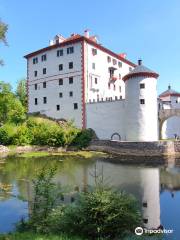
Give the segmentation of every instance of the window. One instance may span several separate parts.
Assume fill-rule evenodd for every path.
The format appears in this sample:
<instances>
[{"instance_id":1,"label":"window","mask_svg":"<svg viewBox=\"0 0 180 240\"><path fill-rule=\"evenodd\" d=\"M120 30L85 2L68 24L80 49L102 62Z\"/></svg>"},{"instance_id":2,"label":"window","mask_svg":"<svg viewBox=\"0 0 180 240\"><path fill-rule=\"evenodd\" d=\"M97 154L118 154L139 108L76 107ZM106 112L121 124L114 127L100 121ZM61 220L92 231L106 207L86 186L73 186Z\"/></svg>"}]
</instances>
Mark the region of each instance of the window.
<instances>
[{"instance_id":1,"label":"window","mask_svg":"<svg viewBox=\"0 0 180 240\"><path fill-rule=\"evenodd\" d=\"M108 89L110 89L110 83L108 83Z\"/></svg>"},{"instance_id":2,"label":"window","mask_svg":"<svg viewBox=\"0 0 180 240\"><path fill-rule=\"evenodd\" d=\"M33 58L33 64L37 64L38 62L38 58L36 57L37 58Z\"/></svg>"},{"instance_id":3,"label":"window","mask_svg":"<svg viewBox=\"0 0 180 240\"><path fill-rule=\"evenodd\" d=\"M122 62L119 61L118 63L118 67L121 68L122 66Z\"/></svg>"},{"instance_id":4,"label":"window","mask_svg":"<svg viewBox=\"0 0 180 240\"><path fill-rule=\"evenodd\" d=\"M114 92L116 89L116 85L114 83L113 89L114 87Z\"/></svg>"},{"instance_id":5,"label":"window","mask_svg":"<svg viewBox=\"0 0 180 240\"><path fill-rule=\"evenodd\" d=\"M63 49L59 49L61 50L57 50L57 57L62 56L63 56Z\"/></svg>"},{"instance_id":6,"label":"window","mask_svg":"<svg viewBox=\"0 0 180 240\"><path fill-rule=\"evenodd\" d=\"M109 56L107 56L107 62L110 63L111 61L111 57Z\"/></svg>"},{"instance_id":7,"label":"window","mask_svg":"<svg viewBox=\"0 0 180 240\"><path fill-rule=\"evenodd\" d=\"M59 85L63 85L63 79L61 77L59 80Z\"/></svg>"},{"instance_id":8,"label":"window","mask_svg":"<svg viewBox=\"0 0 180 240\"><path fill-rule=\"evenodd\" d=\"M147 202L143 202L143 207L146 207L147 209Z\"/></svg>"},{"instance_id":9,"label":"window","mask_svg":"<svg viewBox=\"0 0 180 240\"><path fill-rule=\"evenodd\" d=\"M37 71L34 71L34 77L37 77Z\"/></svg>"},{"instance_id":10,"label":"window","mask_svg":"<svg viewBox=\"0 0 180 240\"><path fill-rule=\"evenodd\" d=\"M132 69L133 68L129 67L129 71L132 71Z\"/></svg>"},{"instance_id":11,"label":"window","mask_svg":"<svg viewBox=\"0 0 180 240\"><path fill-rule=\"evenodd\" d=\"M38 85L36 83L34 86L35 91L36 90L37 90Z\"/></svg>"},{"instance_id":12,"label":"window","mask_svg":"<svg viewBox=\"0 0 180 240\"><path fill-rule=\"evenodd\" d=\"M46 74L46 68L43 68L43 74Z\"/></svg>"},{"instance_id":13,"label":"window","mask_svg":"<svg viewBox=\"0 0 180 240\"><path fill-rule=\"evenodd\" d=\"M67 48L67 54L71 54L74 53L74 47L71 47Z\"/></svg>"},{"instance_id":14,"label":"window","mask_svg":"<svg viewBox=\"0 0 180 240\"><path fill-rule=\"evenodd\" d=\"M114 75L114 69L113 68L109 68L110 77L111 79Z\"/></svg>"},{"instance_id":15,"label":"window","mask_svg":"<svg viewBox=\"0 0 180 240\"><path fill-rule=\"evenodd\" d=\"M143 221L146 225L148 223L148 219L143 219Z\"/></svg>"},{"instance_id":16,"label":"window","mask_svg":"<svg viewBox=\"0 0 180 240\"><path fill-rule=\"evenodd\" d=\"M144 83L140 83L140 89L144 89L145 88L145 84Z\"/></svg>"},{"instance_id":17,"label":"window","mask_svg":"<svg viewBox=\"0 0 180 240\"><path fill-rule=\"evenodd\" d=\"M121 92L121 86L119 86L119 92Z\"/></svg>"},{"instance_id":18,"label":"window","mask_svg":"<svg viewBox=\"0 0 180 240\"><path fill-rule=\"evenodd\" d=\"M92 54L93 56L97 55L97 49L93 48L92 49Z\"/></svg>"},{"instance_id":19,"label":"window","mask_svg":"<svg viewBox=\"0 0 180 240\"><path fill-rule=\"evenodd\" d=\"M62 71L63 69L63 64L59 64L59 71Z\"/></svg>"},{"instance_id":20,"label":"window","mask_svg":"<svg viewBox=\"0 0 180 240\"><path fill-rule=\"evenodd\" d=\"M61 91L59 94L60 99L61 98L63 97L63 93Z\"/></svg>"},{"instance_id":21,"label":"window","mask_svg":"<svg viewBox=\"0 0 180 240\"><path fill-rule=\"evenodd\" d=\"M95 63L92 63L92 69L95 69Z\"/></svg>"},{"instance_id":22,"label":"window","mask_svg":"<svg viewBox=\"0 0 180 240\"><path fill-rule=\"evenodd\" d=\"M73 62L69 62L69 69L73 69Z\"/></svg>"},{"instance_id":23,"label":"window","mask_svg":"<svg viewBox=\"0 0 180 240\"><path fill-rule=\"evenodd\" d=\"M41 61L46 61L47 57L46 58L46 54L45 54L41 56Z\"/></svg>"},{"instance_id":24,"label":"window","mask_svg":"<svg viewBox=\"0 0 180 240\"><path fill-rule=\"evenodd\" d=\"M59 111L60 111L60 105L56 105L56 110Z\"/></svg>"},{"instance_id":25,"label":"window","mask_svg":"<svg viewBox=\"0 0 180 240\"><path fill-rule=\"evenodd\" d=\"M120 96L121 101L122 100L122 96Z\"/></svg>"},{"instance_id":26,"label":"window","mask_svg":"<svg viewBox=\"0 0 180 240\"><path fill-rule=\"evenodd\" d=\"M140 99L140 104L145 104L145 99Z\"/></svg>"},{"instance_id":27,"label":"window","mask_svg":"<svg viewBox=\"0 0 180 240\"><path fill-rule=\"evenodd\" d=\"M46 88L46 82L43 82L43 88Z\"/></svg>"},{"instance_id":28,"label":"window","mask_svg":"<svg viewBox=\"0 0 180 240\"><path fill-rule=\"evenodd\" d=\"M37 98L33 99L35 100L35 105L38 105L38 99Z\"/></svg>"},{"instance_id":29,"label":"window","mask_svg":"<svg viewBox=\"0 0 180 240\"><path fill-rule=\"evenodd\" d=\"M119 79L121 79L121 74L119 74Z\"/></svg>"},{"instance_id":30,"label":"window","mask_svg":"<svg viewBox=\"0 0 180 240\"><path fill-rule=\"evenodd\" d=\"M69 84L73 84L73 77L69 77Z\"/></svg>"},{"instance_id":31,"label":"window","mask_svg":"<svg viewBox=\"0 0 180 240\"><path fill-rule=\"evenodd\" d=\"M99 83L98 82L97 78L95 78L95 84Z\"/></svg>"},{"instance_id":32,"label":"window","mask_svg":"<svg viewBox=\"0 0 180 240\"><path fill-rule=\"evenodd\" d=\"M73 97L73 92L71 90L69 93L70 98L71 97Z\"/></svg>"},{"instance_id":33,"label":"window","mask_svg":"<svg viewBox=\"0 0 180 240\"><path fill-rule=\"evenodd\" d=\"M113 65L116 65L117 64L117 60L115 59L113 59Z\"/></svg>"},{"instance_id":34,"label":"window","mask_svg":"<svg viewBox=\"0 0 180 240\"><path fill-rule=\"evenodd\" d=\"M74 103L74 109L78 109L78 103Z\"/></svg>"},{"instance_id":35,"label":"window","mask_svg":"<svg viewBox=\"0 0 180 240\"><path fill-rule=\"evenodd\" d=\"M47 102L47 97L43 97L43 103L46 104Z\"/></svg>"}]
</instances>

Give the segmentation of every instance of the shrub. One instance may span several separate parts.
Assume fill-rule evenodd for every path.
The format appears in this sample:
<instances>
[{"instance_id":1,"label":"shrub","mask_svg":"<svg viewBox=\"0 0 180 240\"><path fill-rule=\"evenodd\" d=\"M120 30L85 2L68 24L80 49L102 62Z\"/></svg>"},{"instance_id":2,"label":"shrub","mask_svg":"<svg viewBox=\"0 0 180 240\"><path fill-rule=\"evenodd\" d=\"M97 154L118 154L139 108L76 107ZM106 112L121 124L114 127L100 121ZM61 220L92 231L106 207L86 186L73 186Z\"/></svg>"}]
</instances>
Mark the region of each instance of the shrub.
<instances>
[{"instance_id":1,"label":"shrub","mask_svg":"<svg viewBox=\"0 0 180 240\"><path fill-rule=\"evenodd\" d=\"M30 221L28 225L34 230L38 232L45 232L46 230L46 220L48 216L52 210L55 206L57 199L60 198L61 194L61 190L60 186L58 186L53 182L53 178L55 174L56 170L56 167L51 167L53 168L47 169L43 168L37 176L37 179L33 181L34 191L34 198L31 217ZM22 225L21 223L20 228Z\"/></svg>"},{"instance_id":2,"label":"shrub","mask_svg":"<svg viewBox=\"0 0 180 240\"><path fill-rule=\"evenodd\" d=\"M27 223L23 221L19 224L18 229L21 230L25 229L25 231L32 230L40 233L53 234L60 234L65 233L75 237L76 235L90 239L121 239L128 234L134 233L135 226L141 226L141 215L136 201L134 197L123 192L118 193L105 188L101 186L97 186L92 192L89 192L78 194L75 202L70 204L63 205L59 200L62 195L61 188L59 189L57 185L53 181L56 168L46 169L45 168L38 174L37 178L34 182L34 198L31 217Z\"/></svg>"},{"instance_id":3,"label":"shrub","mask_svg":"<svg viewBox=\"0 0 180 240\"><path fill-rule=\"evenodd\" d=\"M80 130L76 137L72 143L72 144L76 145L80 148L86 147L88 146L90 141L92 140L93 134L93 133L91 129L83 129L81 132Z\"/></svg>"},{"instance_id":4,"label":"shrub","mask_svg":"<svg viewBox=\"0 0 180 240\"><path fill-rule=\"evenodd\" d=\"M6 124L1 127L0 128L0 144L7 145L9 145L13 143L13 138L16 131L16 126L11 124Z\"/></svg>"},{"instance_id":5,"label":"shrub","mask_svg":"<svg viewBox=\"0 0 180 240\"><path fill-rule=\"evenodd\" d=\"M32 140L32 135L30 131L26 125L27 124L24 124L19 126L18 125L17 130L13 137L12 143L15 145L19 145L23 146L24 145L31 144Z\"/></svg>"},{"instance_id":6,"label":"shrub","mask_svg":"<svg viewBox=\"0 0 180 240\"><path fill-rule=\"evenodd\" d=\"M98 239L102 238L107 239L113 239L124 235L129 232L133 232L135 227L139 225L141 220L141 216L135 198L123 192L119 193L108 190L100 190L98 189L93 192L86 193L81 195L77 205L73 205L65 209L64 215L61 215L61 219L59 227L61 229L72 234L78 233L82 236L87 237L91 239Z\"/></svg>"}]
</instances>

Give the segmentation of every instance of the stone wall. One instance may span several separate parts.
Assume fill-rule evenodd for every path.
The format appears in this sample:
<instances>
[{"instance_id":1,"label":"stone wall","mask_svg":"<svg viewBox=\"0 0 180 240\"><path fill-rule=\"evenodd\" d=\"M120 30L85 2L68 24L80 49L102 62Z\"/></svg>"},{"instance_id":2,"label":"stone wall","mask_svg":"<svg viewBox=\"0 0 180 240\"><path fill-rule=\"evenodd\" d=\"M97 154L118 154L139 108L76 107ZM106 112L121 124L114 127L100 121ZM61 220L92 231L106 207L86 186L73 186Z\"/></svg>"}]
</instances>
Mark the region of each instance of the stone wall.
<instances>
[{"instance_id":1,"label":"stone wall","mask_svg":"<svg viewBox=\"0 0 180 240\"><path fill-rule=\"evenodd\" d=\"M90 150L95 150L102 151L114 154L122 155L137 156L161 156L176 155L180 154L180 141L166 141L146 142L122 142L118 141L102 140L93 140L88 148Z\"/></svg>"}]
</instances>

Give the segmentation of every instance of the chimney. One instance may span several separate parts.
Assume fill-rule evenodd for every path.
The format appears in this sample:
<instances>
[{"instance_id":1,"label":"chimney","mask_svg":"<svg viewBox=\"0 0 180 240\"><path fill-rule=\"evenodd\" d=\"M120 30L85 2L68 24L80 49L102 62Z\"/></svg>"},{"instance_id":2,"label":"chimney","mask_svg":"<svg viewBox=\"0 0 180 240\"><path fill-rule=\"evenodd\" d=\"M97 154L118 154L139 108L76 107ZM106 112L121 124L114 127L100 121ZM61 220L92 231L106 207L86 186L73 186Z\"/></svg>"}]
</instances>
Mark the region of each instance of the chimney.
<instances>
[{"instance_id":1,"label":"chimney","mask_svg":"<svg viewBox=\"0 0 180 240\"><path fill-rule=\"evenodd\" d=\"M89 30L87 28L84 32L84 36L87 38L89 38L90 34L89 36Z\"/></svg>"},{"instance_id":2,"label":"chimney","mask_svg":"<svg viewBox=\"0 0 180 240\"><path fill-rule=\"evenodd\" d=\"M139 58L138 63L139 66L142 65L142 59L140 59Z\"/></svg>"},{"instance_id":3,"label":"chimney","mask_svg":"<svg viewBox=\"0 0 180 240\"><path fill-rule=\"evenodd\" d=\"M119 53L118 55L123 58L126 58L127 56L127 54L125 53Z\"/></svg>"},{"instance_id":4,"label":"chimney","mask_svg":"<svg viewBox=\"0 0 180 240\"><path fill-rule=\"evenodd\" d=\"M169 83L168 88L169 91L171 89L171 85Z\"/></svg>"}]
</instances>

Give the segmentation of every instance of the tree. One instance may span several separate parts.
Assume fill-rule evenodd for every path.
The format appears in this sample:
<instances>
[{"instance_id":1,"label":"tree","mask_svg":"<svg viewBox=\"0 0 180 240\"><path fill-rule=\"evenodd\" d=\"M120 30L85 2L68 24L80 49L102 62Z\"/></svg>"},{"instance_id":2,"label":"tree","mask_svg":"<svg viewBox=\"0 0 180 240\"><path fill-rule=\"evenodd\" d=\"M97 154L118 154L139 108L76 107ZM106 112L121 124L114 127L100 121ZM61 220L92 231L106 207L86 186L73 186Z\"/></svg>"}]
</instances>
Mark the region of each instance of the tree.
<instances>
[{"instance_id":1,"label":"tree","mask_svg":"<svg viewBox=\"0 0 180 240\"><path fill-rule=\"evenodd\" d=\"M27 92L26 85L26 81L25 79L21 79L18 83L16 91L16 95L21 102L24 107L27 107Z\"/></svg>"},{"instance_id":2,"label":"tree","mask_svg":"<svg viewBox=\"0 0 180 240\"><path fill-rule=\"evenodd\" d=\"M4 23L0 20L0 42L2 42L7 45L6 36L7 31L8 29L8 25ZM3 60L0 60L0 65L3 65Z\"/></svg>"},{"instance_id":3,"label":"tree","mask_svg":"<svg viewBox=\"0 0 180 240\"><path fill-rule=\"evenodd\" d=\"M0 84L0 122L4 124L6 122L12 122L16 124L20 123L24 121L26 117L25 114L25 109L21 103L16 97L15 95L11 90L11 85L7 83L5 83L1 81Z\"/></svg>"}]
</instances>

